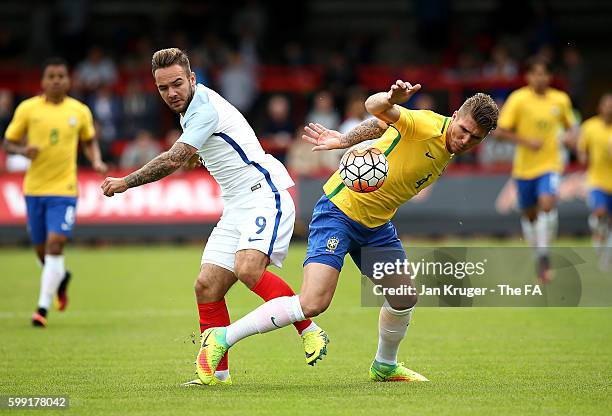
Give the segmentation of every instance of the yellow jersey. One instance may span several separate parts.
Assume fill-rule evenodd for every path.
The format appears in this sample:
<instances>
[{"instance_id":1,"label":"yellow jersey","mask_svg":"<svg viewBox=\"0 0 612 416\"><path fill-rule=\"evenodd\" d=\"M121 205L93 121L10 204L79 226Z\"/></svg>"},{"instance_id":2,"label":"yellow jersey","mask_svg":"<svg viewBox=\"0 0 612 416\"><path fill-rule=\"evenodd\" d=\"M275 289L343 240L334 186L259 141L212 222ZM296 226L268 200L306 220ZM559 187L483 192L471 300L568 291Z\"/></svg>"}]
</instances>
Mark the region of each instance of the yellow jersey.
<instances>
[{"instance_id":1,"label":"yellow jersey","mask_svg":"<svg viewBox=\"0 0 612 416\"><path fill-rule=\"evenodd\" d=\"M67 96L59 105L48 101L43 95L24 100L18 107L4 135L7 140L20 142L25 135L28 145L38 147L39 151L37 156L32 162L24 177L23 191L25 195L36 196L76 196L78 191L77 186L77 156L79 140L91 140L95 133L92 114L88 107L75 99Z\"/></svg>"},{"instance_id":2,"label":"yellow jersey","mask_svg":"<svg viewBox=\"0 0 612 416\"><path fill-rule=\"evenodd\" d=\"M523 145L517 145L515 153L512 174L515 178L524 179L532 179L549 172L562 173L563 167L561 148L559 142L559 135L564 128L568 128L575 124L575 120L569 96L564 92L551 88L547 89L544 95L538 95L529 87L524 87L512 92L501 110L497 126L504 129L513 130L520 136L531 139L538 139L543 141L543 146L538 150L533 150Z\"/></svg>"},{"instance_id":3,"label":"yellow jersey","mask_svg":"<svg viewBox=\"0 0 612 416\"><path fill-rule=\"evenodd\" d=\"M386 180L379 190L368 193L359 193L346 188L337 170L324 186L324 191L328 198L344 213L350 218L370 228L382 225L389 221L401 205L434 182L443 172L452 156L446 148L446 136L450 118L425 110L409 110L401 107L399 120L390 126L380 138L371 145L384 153L388 161L388 171Z\"/></svg>"},{"instance_id":4,"label":"yellow jersey","mask_svg":"<svg viewBox=\"0 0 612 416\"><path fill-rule=\"evenodd\" d=\"M612 124L606 125L603 119L599 116L595 116L585 121L582 125L579 141L579 148L588 153L588 168L587 173L589 186L593 188L600 189L608 193L612 193Z\"/></svg>"}]
</instances>

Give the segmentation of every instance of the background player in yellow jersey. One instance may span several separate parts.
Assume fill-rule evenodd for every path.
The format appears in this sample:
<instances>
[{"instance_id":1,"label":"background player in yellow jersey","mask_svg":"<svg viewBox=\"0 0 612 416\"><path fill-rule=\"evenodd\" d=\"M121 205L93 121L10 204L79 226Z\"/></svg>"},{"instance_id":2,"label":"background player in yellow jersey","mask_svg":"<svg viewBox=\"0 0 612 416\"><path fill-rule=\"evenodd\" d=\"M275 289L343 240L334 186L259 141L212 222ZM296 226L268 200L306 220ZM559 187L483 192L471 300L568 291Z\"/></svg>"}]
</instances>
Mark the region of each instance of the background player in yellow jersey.
<instances>
[{"instance_id":1,"label":"background player in yellow jersey","mask_svg":"<svg viewBox=\"0 0 612 416\"><path fill-rule=\"evenodd\" d=\"M106 166L101 160L99 148L94 136L95 132L91 112L85 105L67 95L70 85L67 62L60 58L51 58L44 64L41 83L43 94L23 101L18 107L5 133L4 148L10 153L22 154L32 160L24 179L23 189L27 207L28 230L38 258L43 265L38 308L32 318L33 326L45 326L47 313L54 295L58 295L59 309L63 311L67 304L66 287L71 274L65 270L63 248L71 234L75 220L77 192L77 157L79 141L83 142L83 151L97 172L106 172Z\"/></svg>"},{"instance_id":2,"label":"background player in yellow jersey","mask_svg":"<svg viewBox=\"0 0 612 416\"><path fill-rule=\"evenodd\" d=\"M209 329L202 334L202 343L196 366L200 379L206 384L210 383L218 362L227 349L243 338L258 333L264 333L319 314L326 310L332 299L346 253L350 254L354 261L364 274L368 275L361 257L361 248L368 247L383 248L393 252L401 260L406 258L402 245L390 220L399 206L435 181L455 154L460 154L478 145L497 124L498 108L489 95L477 94L470 98L449 118L430 111L412 111L397 105L407 100L422 87L398 80L388 91L371 95L366 102L366 109L377 118L364 121L345 135L311 123L304 138L317 146L313 150L346 148L369 139L380 138L372 144L387 156L389 168L388 175L383 186L374 192L359 194L343 186L337 171L324 186L325 193L315 206L309 229L308 247L304 267L303 284L299 295L271 300L229 326ZM398 346L406 333L416 301L416 295L407 295L400 298L388 298L380 312L378 349L370 370L370 378L375 381L428 381L425 377L397 363ZM326 345L321 344L316 353L326 354Z\"/></svg>"},{"instance_id":3,"label":"background player in yellow jersey","mask_svg":"<svg viewBox=\"0 0 612 416\"><path fill-rule=\"evenodd\" d=\"M588 164L589 205L591 210L591 215L589 219L589 224L593 234L593 242L599 250L602 269L606 270L610 268L612 258L612 235L611 231L612 225L612 93L607 93L601 97L599 105L599 114L586 120L582 125L578 144L579 156L581 161Z\"/></svg>"},{"instance_id":4,"label":"background player in yellow jersey","mask_svg":"<svg viewBox=\"0 0 612 416\"><path fill-rule=\"evenodd\" d=\"M528 62L527 80L528 85L515 91L509 96L500 113L496 137L517 143L513 165L512 176L516 180L519 204L522 214L521 222L524 238L531 246L536 248L538 277L544 282L550 280L550 272L549 247L557 232L558 218L556 203L560 175L563 169L563 161L560 142L560 135L563 130L572 128L575 123L569 96L564 92L550 87L551 72L547 63L543 60L533 59Z\"/></svg>"}]
</instances>

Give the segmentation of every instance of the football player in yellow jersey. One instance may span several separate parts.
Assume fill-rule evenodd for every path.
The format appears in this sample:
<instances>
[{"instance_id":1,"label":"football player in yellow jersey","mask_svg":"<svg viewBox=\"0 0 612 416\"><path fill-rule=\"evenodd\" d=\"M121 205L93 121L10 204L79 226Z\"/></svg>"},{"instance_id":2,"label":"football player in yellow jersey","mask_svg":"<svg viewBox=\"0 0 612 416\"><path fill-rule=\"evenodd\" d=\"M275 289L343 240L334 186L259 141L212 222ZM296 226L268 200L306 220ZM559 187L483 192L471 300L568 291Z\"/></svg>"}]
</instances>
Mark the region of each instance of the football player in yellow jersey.
<instances>
[{"instance_id":1,"label":"football player in yellow jersey","mask_svg":"<svg viewBox=\"0 0 612 416\"><path fill-rule=\"evenodd\" d=\"M563 161L560 142L560 134L564 129L571 133L575 123L571 103L568 94L550 87L551 73L547 62L537 59L533 59L528 62L527 80L528 85L515 91L509 96L500 113L496 137L517 143L512 173L517 185L519 205L522 212L521 226L525 240L536 249L538 278L544 283L550 281L549 247L557 232L558 217L556 209L556 201L560 175L563 169Z\"/></svg>"},{"instance_id":2,"label":"football player in yellow jersey","mask_svg":"<svg viewBox=\"0 0 612 416\"><path fill-rule=\"evenodd\" d=\"M462 153L479 144L497 124L498 109L491 97L485 94L477 94L467 100L450 118L425 110L409 110L398 105L407 100L422 87L398 80L388 91L371 95L366 102L366 110L376 117L363 122L344 135L316 124L309 125L303 138L316 145L313 150L346 148L369 139L378 138L372 145L386 155L388 162L388 174L383 186L376 191L360 194L345 188L337 171L324 186L325 193L315 206L309 229L308 247L304 267L303 284L299 295L273 299L227 327L211 328L203 333L203 341L197 360L203 368L210 369L204 374L197 373L204 384L209 384L217 364L225 352L238 341L253 334L268 332L308 317L314 317L326 310L332 299L346 254L350 255L364 275L370 275L366 259L362 259L362 248L385 249L383 255L391 261L407 259L396 231L390 220L399 206L436 180L454 155ZM374 381L428 381L425 377L397 363L397 355L400 343L405 336L416 300L416 294L408 293L400 296L386 297L387 302L380 311L378 349L370 370L370 379ZM315 352L321 356L328 352L322 343ZM410 279L399 279L395 281L415 287Z\"/></svg>"},{"instance_id":3,"label":"football player in yellow jersey","mask_svg":"<svg viewBox=\"0 0 612 416\"><path fill-rule=\"evenodd\" d=\"M612 235L611 231L612 225L612 93L607 93L601 97L599 105L599 114L586 120L582 125L578 143L579 157L582 162L588 165L589 204L591 211L589 219L589 224L593 234L593 241L599 252L602 269L607 270L611 266L612 254Z\"/></svg>"},{"instance_id":4,"label":"football player in yellow jersey","mask_svg":"<svg viewBox=\"0 0 612 416\"><path fill-rule=\"evenodd\" d=\"M43 94L26 100L19 104L5 134L4 148L10 153L21 154L32 160L24 179L23 189L27 208L28 230L38 258L43 266L38 307L31 320L34 326L46 326L48 310L55 294L58 298L58 309L64 310L67 303L66 289L71 274L65 270L63 251L64 246L71 235L74 223L77 195L77 157L79 142L83 144L84 153L96 171L105 172L106 166L101 159L98 145L94 137L95 133L91 112L85 105L67 95L70 85L67 62L60 58L51 58L44 64L41 83Z\"/></svg>"}]
</instances>

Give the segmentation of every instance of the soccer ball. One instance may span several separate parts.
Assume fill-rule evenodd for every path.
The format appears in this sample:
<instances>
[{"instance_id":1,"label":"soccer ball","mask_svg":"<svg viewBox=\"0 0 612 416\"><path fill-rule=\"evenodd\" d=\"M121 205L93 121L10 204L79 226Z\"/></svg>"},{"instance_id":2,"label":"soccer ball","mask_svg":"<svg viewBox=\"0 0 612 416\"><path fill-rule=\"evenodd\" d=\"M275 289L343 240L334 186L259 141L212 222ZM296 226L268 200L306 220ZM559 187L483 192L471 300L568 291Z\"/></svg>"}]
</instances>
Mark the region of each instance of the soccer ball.
<instances>
[{"instance_id":1,"label":"soccer ball","mask_svg":"<svg viewBox=\"0 0 612 416\"><path fill-rule=\"evenodd\" d=\"M340 176L346 186L350 189L356 192L365 193L374 191L380 188L383 184L387 176L388 170L388 161L382 152L376 148L369 148L353 149L346 152L341 159L339 169Z\"/></svg>"}]
</instances>

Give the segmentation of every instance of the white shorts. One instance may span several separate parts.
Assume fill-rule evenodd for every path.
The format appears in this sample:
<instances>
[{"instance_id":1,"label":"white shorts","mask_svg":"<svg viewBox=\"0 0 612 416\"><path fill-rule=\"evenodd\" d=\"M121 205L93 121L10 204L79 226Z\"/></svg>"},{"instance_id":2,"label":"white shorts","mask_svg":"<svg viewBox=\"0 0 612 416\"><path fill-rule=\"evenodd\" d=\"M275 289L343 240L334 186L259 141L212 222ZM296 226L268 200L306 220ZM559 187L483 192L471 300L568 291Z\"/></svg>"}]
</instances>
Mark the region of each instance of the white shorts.
<instances>
[{"instance_id":1,"label":"white shorts","mask_svg":"<svg viewBox=\"0 0 612 416\"><path fill-rule=\"evenodd\" d=\"M263 189L235 197L227 201L220 220L213 230L206 244L202 257L201 263L209 263L217 265L233 272L236 252L245 249L254 249L260 251L268 256L273 264L280 267L287 254L290 241L293 232L295 219L295 208L293 200L288 191L284 190L275 193Z\"/></svg>"}]
</instances>

